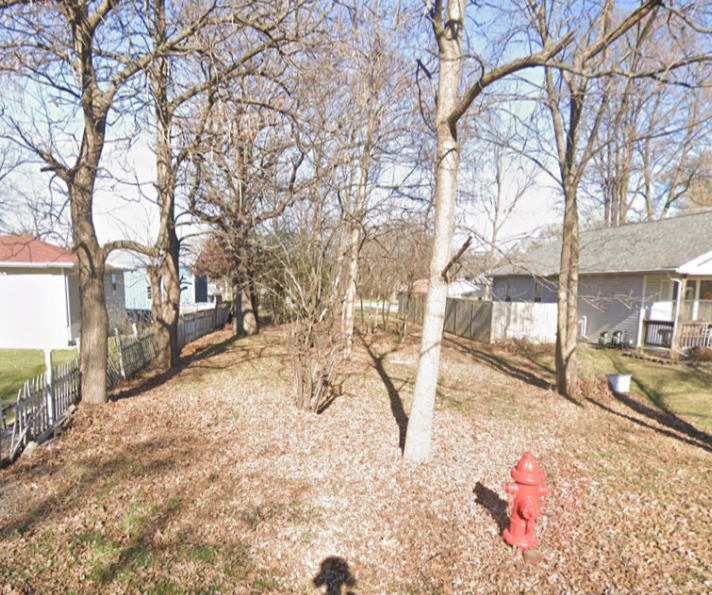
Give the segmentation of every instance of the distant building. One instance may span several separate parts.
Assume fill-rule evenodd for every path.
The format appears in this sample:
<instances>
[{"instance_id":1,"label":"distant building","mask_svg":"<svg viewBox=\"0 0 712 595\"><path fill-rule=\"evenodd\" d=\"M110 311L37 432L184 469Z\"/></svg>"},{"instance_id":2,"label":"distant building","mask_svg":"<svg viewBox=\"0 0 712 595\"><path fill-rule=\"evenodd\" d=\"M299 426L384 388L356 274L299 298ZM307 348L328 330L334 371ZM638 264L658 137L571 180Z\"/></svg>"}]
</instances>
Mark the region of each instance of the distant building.
<instances>
[{"instance_id":1,"label":"distant building","mask_svg":"<svg viewBox=\"0 0 712 595\"><path fill-rule=\"evenodd\" d=\"M131 270L124 273L126 300L126 310L131 311L143 311L150 312L153 301L152 289L149 276L146 267ZM181 291L180 306L191 306L208 302L208 286L207 277L200 275L195 275L188 267L183 266L179 268Z\"/></svg>"},{"instance_id":2,"label":"distant building","mask_svg":"<svg viewBox=\"0 0 712 595\"><path fill-rule=\"evenodd\" d=\"M77 258L74 254L60 247L24 235L20 236L0 236L0 348L60 349L75 344L81 333L81 323ZM111 327L118 325L125 316L123 270L107 265L104 280L105 299Z\"/></svg>"},{"instance_id":3,"label":"distant building","mask_svg":"<svg viewBox=\"0 0 712 595\"><path fill-rule=\"evenodd\" d=\"M627 341L637 346L671 348L674 336L680 337L680 347L705 346L712 347L712 210L661 220L581 232L578 298L579 335L597 341L602 334L620 332ZM556 303L561 246L560 240L536 248L492 272L494 301Z\"/></svg>"}]
</instances>

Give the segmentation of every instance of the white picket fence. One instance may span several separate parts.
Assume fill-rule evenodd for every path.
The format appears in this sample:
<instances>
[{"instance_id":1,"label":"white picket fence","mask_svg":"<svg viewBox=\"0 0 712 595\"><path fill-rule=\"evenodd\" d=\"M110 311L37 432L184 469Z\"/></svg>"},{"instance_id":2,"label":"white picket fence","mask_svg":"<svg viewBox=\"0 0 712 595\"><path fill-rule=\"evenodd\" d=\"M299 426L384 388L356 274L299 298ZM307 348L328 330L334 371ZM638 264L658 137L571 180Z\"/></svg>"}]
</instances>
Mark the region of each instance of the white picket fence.
<instances>
[{"instance_id":1,"label":"white picket fence","mask_svg":"<svg viewBox=\"0 0 712 595\"><path fill-rule=\"evenodd\" d=\"M80 379L78 361L75 359L51 369L51 374L42 374L31 380L26 381L18 396L14 409L15 420L12 425L10 457L13 461L30 440L41 440L66 416L70 406L79 400Z\"/></svg>"},{"instance_id":2,"label":"white picket fence","mask_svg":"<svg viewBox=\"0 0 712 595\"><path fill-rule=\"evenodd\" d=\"M181 320L178 331L178 340L181 348L187 344L207 334L211 333L214 329L223 327L227 320L229 313L229 308L226 304L210 309L203 309L181 315Z\"/></svg>"},{"instance_id":3,"label":"white picket fence","mask_svg":"<svg viewBox=\"0 0 712 595\"><path fill-rule=\"evenodd\" d=\"M0 430L0 456L3 437L10 437L9 459L13 461L30 441L40 441L50 434L67 415L70 407L80 401L80 377L77 359L58 366L31 380L26 381L13 407L14 417L11 429L3 426L8 412L3 412L0 398L0 418L4 421ZM108 345L107 370L107 388L111 388L121 381L132 377L158 355L155 338L151 331L123 337L117 332ZM179 324L179 343L181 348L187 344L224 326L228 318L229 308L224 306L182 315Z\"/></svg>"}]
</instances>

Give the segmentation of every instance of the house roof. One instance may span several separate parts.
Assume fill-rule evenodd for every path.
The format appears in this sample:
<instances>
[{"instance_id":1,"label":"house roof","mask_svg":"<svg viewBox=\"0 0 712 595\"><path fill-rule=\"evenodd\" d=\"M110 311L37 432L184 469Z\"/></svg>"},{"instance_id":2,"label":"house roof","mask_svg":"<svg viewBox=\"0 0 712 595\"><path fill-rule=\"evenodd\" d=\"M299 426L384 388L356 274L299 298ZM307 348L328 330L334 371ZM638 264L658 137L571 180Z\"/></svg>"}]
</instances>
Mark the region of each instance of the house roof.
<instances>
[{"instance_id":1,"label":"house roof","mask_svg":"<svg viewBox=\"0 0 712 595\"><path fill-rule=\"evenodd\" d=\"M60 247L35 239L28 235L9 235L0 237L0 266L11 266L16 267L20 266L33 267L72 267L76 265L77 259L76 255Z\"/></svg>"},{"instance_id":2,"label":"house roof","mask_svg":"<svg viewBox=\"0 0 712 595\"><path fill-rule=\"evenodd\" d=\"M580 238L580 273L609 273L674 271L701 256L712 252L712 210L658 221L636 223L618 227L604 228L582 232ZM492 277L517 275L551 276L559 273L561 239L534 249L504 265L492 273Z\"/></svg>"}]
</instances>

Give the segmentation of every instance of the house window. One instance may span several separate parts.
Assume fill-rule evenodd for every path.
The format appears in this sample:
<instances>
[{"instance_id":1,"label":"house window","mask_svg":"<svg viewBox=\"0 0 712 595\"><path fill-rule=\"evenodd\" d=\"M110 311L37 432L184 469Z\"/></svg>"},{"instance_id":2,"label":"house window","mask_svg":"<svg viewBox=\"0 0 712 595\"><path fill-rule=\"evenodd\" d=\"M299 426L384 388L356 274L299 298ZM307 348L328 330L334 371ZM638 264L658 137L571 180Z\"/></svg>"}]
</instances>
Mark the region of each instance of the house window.
<instances>
[{"instance_id":1,"label":"house window","mask_svg":"<svg viewBox=\"0 0 712 595\"><path fill-rule=\"evenodd\" d=\"M117 282L116 275L117 274L113 273L111 275L111 287L113 292L115 293L117 290Z\"/></svg>"},{"instance_id":2,"label":"house window","mask_svg":"<svg viewBox=\"0 0 712 595\"><path fill-rule=\"evenodd\" d=\"M503 281L501 292L499 298L505 301L511 301L510 290L510 282L508 281Z\"/></svg>"},{"instance_id":3,"label":"house window","mask_svg":"<svg viewBox=\"0 0 712 595\"><path fill-rule=\"evenodd\" d=\"M152 289L151 285L147 285L146 290L146 296L147 300L152 301Z\"/></svg>"},{"instance_id":4,"label":"house window","mask_svg":"<svg viewBox=\"0 0 712 595\"><path fill-rule=\"evenodd\" d=\"M668 279L660 281L660 301L674 301L677 299L678 287L678 283Z\"/></svg>"},{"instance_id":5,"label":"house window","mask_svg":"<svg viewBox=\"0 0 712 595\"><path fill-rule=\"evenodd\" d=\"M687 301L691 301L695 299L696 287L696 282L688 282L685 287L684 300Z\"/></svg>"},{"instance_id":6,"label":"house window","mask_svg":"<svg viewBox=\"0 0 712 595\"><path fill-rule=\"evenodd\" d=\"M534 291L534 301L536 302L540 302L542 301L543 289L543 284L541 281L535 280Z\"/></svg>"},{"instance_id":7,"label":"house window","mask_svg":"<svg viewBox=\"0 0 712 595\"><path fill-rule=\"evenodd\" d=\"M699 300L712 300L712 280L701 280L699 283Z\"/></svg>"}]
</instances>

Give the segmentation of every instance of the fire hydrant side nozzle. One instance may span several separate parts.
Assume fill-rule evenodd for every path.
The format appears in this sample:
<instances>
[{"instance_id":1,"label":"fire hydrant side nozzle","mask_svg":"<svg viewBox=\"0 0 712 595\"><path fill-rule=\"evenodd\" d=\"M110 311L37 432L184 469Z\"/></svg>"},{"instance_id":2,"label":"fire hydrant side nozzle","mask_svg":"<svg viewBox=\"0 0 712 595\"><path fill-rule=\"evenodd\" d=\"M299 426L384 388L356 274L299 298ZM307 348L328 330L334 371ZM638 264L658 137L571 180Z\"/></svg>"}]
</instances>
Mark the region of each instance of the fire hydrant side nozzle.
<instances>
[{"instance_id":1,"label":"fire hydrant side nozzle","mask_svg":"<svg viewBox=\"0 0 712 595\"><path fill-rule=\"evenodd\" d=\"M511 476L516 481L505 484L504 491L514 497L509 528L504 530L503 537L507 543L524 550L533 549L538 545L539 540L535 532L535 521L541 514L540 499L548 494L550 490L545 483L546 476L540 469L535 457L531 452L526 452L517 465L511 471Z\"/></svg>"}]
</instances>

